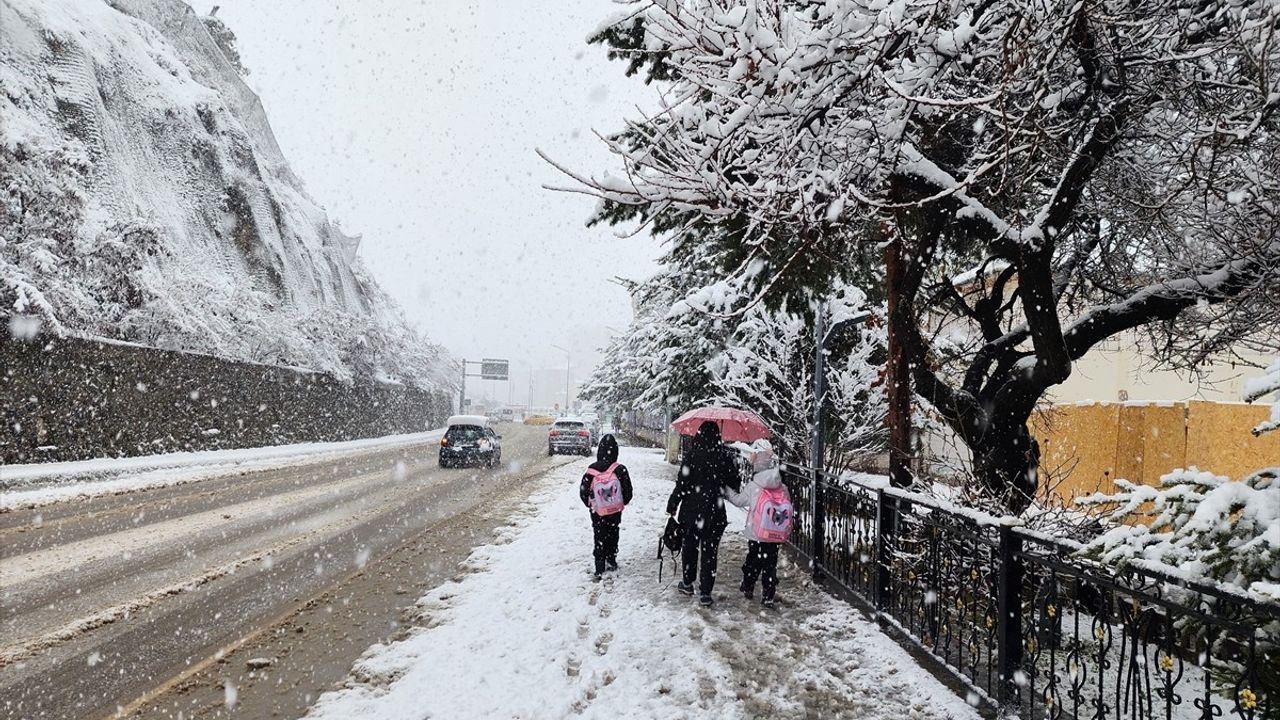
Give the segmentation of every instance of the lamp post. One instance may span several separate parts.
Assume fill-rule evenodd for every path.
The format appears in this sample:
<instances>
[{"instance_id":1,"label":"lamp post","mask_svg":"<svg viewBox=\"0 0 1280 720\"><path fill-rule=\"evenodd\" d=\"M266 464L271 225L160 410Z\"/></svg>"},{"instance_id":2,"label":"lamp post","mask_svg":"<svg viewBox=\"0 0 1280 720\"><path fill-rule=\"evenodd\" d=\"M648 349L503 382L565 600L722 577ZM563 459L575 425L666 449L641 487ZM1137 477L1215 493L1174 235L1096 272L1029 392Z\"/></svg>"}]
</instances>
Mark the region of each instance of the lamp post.
<instances>
[{"instance_id":1,"label":"lamp post","mask_svg":"<svg viewBox=\"0 0 1280 720\"><path fill-rule=\"evenodd\" d=\"M825 418L823 413L826 391L826 354L828 344L850 327L865 320L872 315L872 311L864 311L838 321L829 325L829 306L825 302L820 305L815 314L815 357L814 380L814 431L811 447L811 465L818 471L824 470L825 440Z\"/></svg>"},{"instance_id":2,"label":"lamp post","mask_svg":"<svg viewBox=\"0 0 1280 720\"><path fill-rule=\"evenodd\" d=\"M566 353L566 374L565 397L565 414L570 413L570 381L571 359L570 351L566 348L556 345L550 346Z\"/></svg>"},{"instance_id":3,"label":"lamp post","mask_svg":"<svg viewBox=\"0 0 1280 720\"><path fill-rule=\"evenodd\" d=\"M829 324L829 306L825 301L816 309L814 326L815 332L813 432L810 463L813 469L813 479L810 510L814 530L811 554L814 580L822 580L821 566L824 560L825 548L825 506L822 495L825 448L825 433L824 410L826 390L826 355L828 343L854 324L863 321L871 315L871 311L865 311Z\"/></svg>"}]
</instances>

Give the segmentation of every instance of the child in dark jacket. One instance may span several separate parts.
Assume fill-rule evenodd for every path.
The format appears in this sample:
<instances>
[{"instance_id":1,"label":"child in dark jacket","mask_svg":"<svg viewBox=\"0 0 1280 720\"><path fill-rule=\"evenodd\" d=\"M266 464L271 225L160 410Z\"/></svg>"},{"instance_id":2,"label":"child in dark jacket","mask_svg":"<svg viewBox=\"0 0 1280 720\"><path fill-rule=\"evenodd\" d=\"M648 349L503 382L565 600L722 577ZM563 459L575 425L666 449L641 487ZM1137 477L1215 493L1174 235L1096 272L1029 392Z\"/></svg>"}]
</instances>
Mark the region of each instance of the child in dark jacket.
<instances>
[{"instance_id":1,"label":"child in dark jacket","mask_svg":"<svg viewBox=\"0 0 1280 720\"><path fill-rule=\"evenodd\" d=\"M596 462L592 463L580 482L580 498L590 511L593 533L594 580L599 580L606 569L612 571L618 569L617 557L622 508L631 501L633 492L631 480L626 467L618 462L618 445L613 435L604 435L599 442ZM616 497L619 489L622 497Z\"/></svg>"}]
</instances>

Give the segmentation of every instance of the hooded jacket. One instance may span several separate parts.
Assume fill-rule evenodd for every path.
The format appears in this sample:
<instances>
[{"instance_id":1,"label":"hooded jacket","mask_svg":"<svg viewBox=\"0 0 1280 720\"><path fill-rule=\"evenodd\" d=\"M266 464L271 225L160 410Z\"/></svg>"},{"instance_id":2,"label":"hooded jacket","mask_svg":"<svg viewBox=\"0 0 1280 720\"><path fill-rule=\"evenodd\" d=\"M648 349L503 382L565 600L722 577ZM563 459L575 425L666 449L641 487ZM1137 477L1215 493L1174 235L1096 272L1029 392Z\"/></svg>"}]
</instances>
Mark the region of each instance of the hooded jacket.
<instances>
[{"instance_id":1,"label":"hooded jacket","mask_svg":"<svg viewBox=\"0 0 1280 720\"><path fill-rule=\"evenodd\" d=\"M611 435L607 434L600 439L597 451L597 460L588 467L593 470L603 471L618 460L619 448L615 438ZM632 498L633 490L629 473L624 465L619 464L615 472L621 486L624 505L629 504ZM590 509L592 476L584 473L580 485L580 500ZM620 523L622 512L597 518L600 521Z\"/></svg>"},{"instance_id":2,"label":"hooded jacket","mask_svg":"<svg viewBox=\"0 0 1280 720\"><path fill-rule=\"evenodd\" d=\"M686 528L704 529L708 527L715 533L722 534L727 524L722 487L737 491L741 484L738 467L729 449L722 444L719 426L709 420L700 425L691 447L680 468L675 487L667 503L667 514L676 514L678 522Z\"/></svg>"},{"instance_id":3,"label":"hooded jacket","mask_svg":"<svg viewBox=\"0 0 1280 720\"><path fill-rule=\"evenodd\" d=\"M735 505L748 511L745 525L744 534L749 541L762 542L756 534L752 526L750 515L759 494L765 488L776 488L783 485L782 478L777 468L766 468L755 473L752 480L739 492L729 489L724 490L725 498Z\"/></svg>"}]
</instances>

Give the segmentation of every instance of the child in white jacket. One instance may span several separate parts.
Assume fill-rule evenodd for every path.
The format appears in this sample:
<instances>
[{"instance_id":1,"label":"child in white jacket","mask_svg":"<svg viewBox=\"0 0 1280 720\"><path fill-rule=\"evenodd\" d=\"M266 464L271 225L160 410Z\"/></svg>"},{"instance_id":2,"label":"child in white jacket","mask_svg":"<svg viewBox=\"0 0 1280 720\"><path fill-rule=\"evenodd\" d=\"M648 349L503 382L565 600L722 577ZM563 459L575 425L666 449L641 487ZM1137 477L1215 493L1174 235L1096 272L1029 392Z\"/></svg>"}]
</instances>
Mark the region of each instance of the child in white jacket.
<instances>
[{"instance_id":1,"label":"child in white jacket","mask_svg":"<svg viewBox=\"0 0 1280 720\"><path fill-rule=\"evenodd\" d=\"M752 599L757 578L762 580L763 591L761 601L766 608L774 606L777 581L777 561L780 542L760 540L751 521L751 514L761 490L783 487L782 479L778 469L772 466L773 455L771 447L767 441L758 441L753 446L759 450L753 454L754 478L738 492L726 487L723 492L726 499L735 505L749 510L744 533L748 540L748 552L742 568L743 578L740 588L747 599Z\"/></svg>"}]
</instances>

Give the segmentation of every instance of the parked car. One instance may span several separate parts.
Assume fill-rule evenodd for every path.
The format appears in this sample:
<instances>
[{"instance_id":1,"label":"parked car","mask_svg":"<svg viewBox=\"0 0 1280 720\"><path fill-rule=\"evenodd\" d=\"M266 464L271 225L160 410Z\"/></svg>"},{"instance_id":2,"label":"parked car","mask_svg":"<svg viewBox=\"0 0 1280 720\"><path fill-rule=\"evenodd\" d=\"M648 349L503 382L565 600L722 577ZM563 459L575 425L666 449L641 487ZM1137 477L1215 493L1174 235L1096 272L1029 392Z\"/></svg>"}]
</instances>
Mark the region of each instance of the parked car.
<instances>
[{"instance_id":1,"label":"parked car","mask_svg":"<svg viewBox=\"0 0 1280 720\"><path fill-rule=\"evenodd\" d=\"M446 431L440 442L439 463L440 467L449 467L483 465L487 467L493 467L501 462L501 436L494 431L486 417L474 415L461 415L448 418Z\"/></svg>"},{"instance_id":2,"label":"parked car","mask_svg":"<svg viewBox=\"0 0 1280 720\"><path fill-rule=\"evenodd\" d=\"M592 445L590 428L581 418L560 418L548 429L548 455L567 453L590 455Z\"/></svg>"},{"instance_id":3,"label":"parked car","mask_svg":"<svg viewBox=\"0 0 1280 720\"><path fill-rule=\"evenodd\" d=\"M551 416L543 414L533 414L525 417L523 421L524 425L550 425L554 422Z\"/></svg>"}]
</instances>

